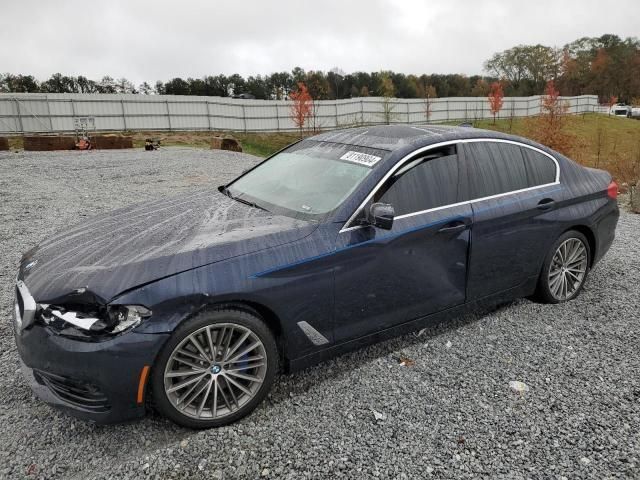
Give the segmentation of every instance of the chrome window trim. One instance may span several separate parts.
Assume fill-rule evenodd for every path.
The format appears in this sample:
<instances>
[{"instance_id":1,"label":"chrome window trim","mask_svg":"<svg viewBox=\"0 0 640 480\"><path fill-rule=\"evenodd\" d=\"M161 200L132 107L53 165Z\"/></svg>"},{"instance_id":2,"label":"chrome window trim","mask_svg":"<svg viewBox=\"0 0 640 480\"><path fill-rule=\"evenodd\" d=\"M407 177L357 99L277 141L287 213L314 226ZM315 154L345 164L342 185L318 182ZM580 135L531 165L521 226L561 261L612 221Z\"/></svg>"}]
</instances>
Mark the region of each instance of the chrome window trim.
<instances>
[{"instance_id":1,"label":"chrome window trim","mask_svg":"<svg viewBox=\"0 0 640 480\"><path fill-rule=\"evenodd\" d=\"M339 232L340 233L367 227L363 225L347 226L354 221L358 214L388 179L392 175L409 160L422 153L441 147L454 144L485 142L502 143L506 143L515 145L533 150L546 156L552 160L556 167L556 174L554 182L489 196L441 206L397 216L395 219L400 219L445 209L493 199L546 187L560 184L560 167L557 159L548 153L536 147L516 141L503 139L491 138L474 138L470 139L465 139L445 141L426 146L416 150L408 154L397 162L376 185L345 223L343 227Z\"/></svg>"}]
</instances>

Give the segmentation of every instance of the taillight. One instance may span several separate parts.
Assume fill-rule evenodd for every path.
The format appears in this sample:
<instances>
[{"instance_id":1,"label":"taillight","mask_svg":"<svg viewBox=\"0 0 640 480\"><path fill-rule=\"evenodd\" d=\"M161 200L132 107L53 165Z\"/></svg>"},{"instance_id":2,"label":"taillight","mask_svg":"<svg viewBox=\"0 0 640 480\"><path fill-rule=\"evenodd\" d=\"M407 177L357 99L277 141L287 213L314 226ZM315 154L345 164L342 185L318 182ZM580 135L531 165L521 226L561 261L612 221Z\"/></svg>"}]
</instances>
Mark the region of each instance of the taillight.
<instances>
[{"instance_id":1,"label":"taillight","mask_svg":"<svg viewBox=\"0 0 640 480\"><path fill-rule=\"evenodd\" d=\"M607 193L610 198L615 200L616 198L617 200L618 190L618 186L616 182L612 180L609 185L607 189Z\"/></svg>"}]
</instances>

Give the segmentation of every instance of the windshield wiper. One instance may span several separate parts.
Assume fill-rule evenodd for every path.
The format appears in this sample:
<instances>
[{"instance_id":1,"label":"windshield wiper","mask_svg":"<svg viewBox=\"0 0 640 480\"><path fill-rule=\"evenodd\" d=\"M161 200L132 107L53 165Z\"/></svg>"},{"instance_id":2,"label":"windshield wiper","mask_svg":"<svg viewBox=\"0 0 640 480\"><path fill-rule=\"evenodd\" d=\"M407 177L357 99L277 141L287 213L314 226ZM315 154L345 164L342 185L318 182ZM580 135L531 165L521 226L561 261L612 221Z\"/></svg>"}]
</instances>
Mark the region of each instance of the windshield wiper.
<instances>
[{"instance_id":1,"label":"windshield wiper","mask_svg":"<svg viewBox=\"0 0 640 480\"><path fill-rule=\"evenodd\" d=\"M229 195L229 197L237 201L252 207L265 211L267 211L265 208L258 205L257 204L241 198Z\"/></svg>"},{"instance_id":2,"label":"windshield wiper","mask_svg":"<svg viewBox=\"0 0 640 480\"><path fill-rule=\"evenodd\" d=\"M247 205L264 211L268 211L267 209L247 200L232 195L229 190L225 187L223 187L221 191L230 198L239 202Z\"/></svg>"}]
</instances>

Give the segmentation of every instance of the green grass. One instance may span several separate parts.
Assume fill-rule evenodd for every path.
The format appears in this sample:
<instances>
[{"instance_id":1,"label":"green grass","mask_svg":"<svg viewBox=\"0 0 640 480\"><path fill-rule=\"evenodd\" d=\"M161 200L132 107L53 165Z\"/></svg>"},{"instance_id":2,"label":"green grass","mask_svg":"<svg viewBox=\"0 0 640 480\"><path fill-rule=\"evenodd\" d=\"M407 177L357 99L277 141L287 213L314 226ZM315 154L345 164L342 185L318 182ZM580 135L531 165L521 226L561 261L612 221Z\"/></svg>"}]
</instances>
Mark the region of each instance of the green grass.
<instances>
[{"instance_id":1,"label":"green grass","mask_svg":"<svg viewBox=\"0 0 640 480\"><path fill-rule=\"evenodd\" d=\"M244 152L262 157L266 157L299 140L299 135L290 133L237 133L232 135L239 140L243 148Z\"/></svg>"}]
</instances>

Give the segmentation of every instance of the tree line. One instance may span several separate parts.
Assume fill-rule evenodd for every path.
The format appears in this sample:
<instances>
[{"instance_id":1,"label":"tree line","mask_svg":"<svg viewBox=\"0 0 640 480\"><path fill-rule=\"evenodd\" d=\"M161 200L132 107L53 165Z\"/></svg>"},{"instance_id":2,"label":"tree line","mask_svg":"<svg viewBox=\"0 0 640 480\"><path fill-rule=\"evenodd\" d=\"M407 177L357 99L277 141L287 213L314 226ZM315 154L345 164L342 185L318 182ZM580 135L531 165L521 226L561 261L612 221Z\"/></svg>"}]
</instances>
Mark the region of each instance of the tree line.
<instances>
[{"instance_id":1,"label":"tree line","mask_svg":"<svg viewBox=\"0 0 640 480\"><path fill-rule=\"evenodd\" d=\"M408 75L391 71L346 73L337 67L327 72L316 70L305 71L298 66L291 71L244 77L238 74L208 76L184 79L177 77L165 82L157 81L153 86L146 82L136 86L125 78L116 79L106 76L99 80L91 80L84 76L68 76L57 73L41 82L31 75L5 73L0 75L0 92L79 93L130 93L216 96L225 97L242 94L248 94L259 99L286 99L302 82L313 99L321 100L373 96L393 96L399 98L423 98L468 96L487 97L493 82L500 81L506 96L525 96L543 94L548 81L553 80L561 95L597 94L603 103L612 97L629 102L640 97L640 40L632 37L624 39L612 34L606 34L599 37L583 37L560 48L538 45L520 45L495 54L483 64L487 75L436 74Z\"/></svg>"},{"instance_id":2,"label":"tree line","mask_svg":"<svg viewBox=\"0 0 640 480\"><path fill-rule=\"evenodd\" d=\"M152 86L146 81L137 87L125 78L115 79L107 75L100 80L91 80L83 76L68 76L57 73L41 83L31 75L0 74L0 92L71 93L128 93L215 96L228 97L240 94L249 94L258 99L287 99L300 83L305 83L312 97L317 100L375 96L385 96L391 82L394 96L401 98L423 98L429 94L443 96L485 96L492 78L478 75L468 76L457 74L407 75L390 71L345 73L337 68L328 72L308 71L296 66L291 72L278 72L267 75L258 75L245 78L238 74L209 76L201 78L174 78L166 82L158 81Z\"/></svg>"}]
</instances>

